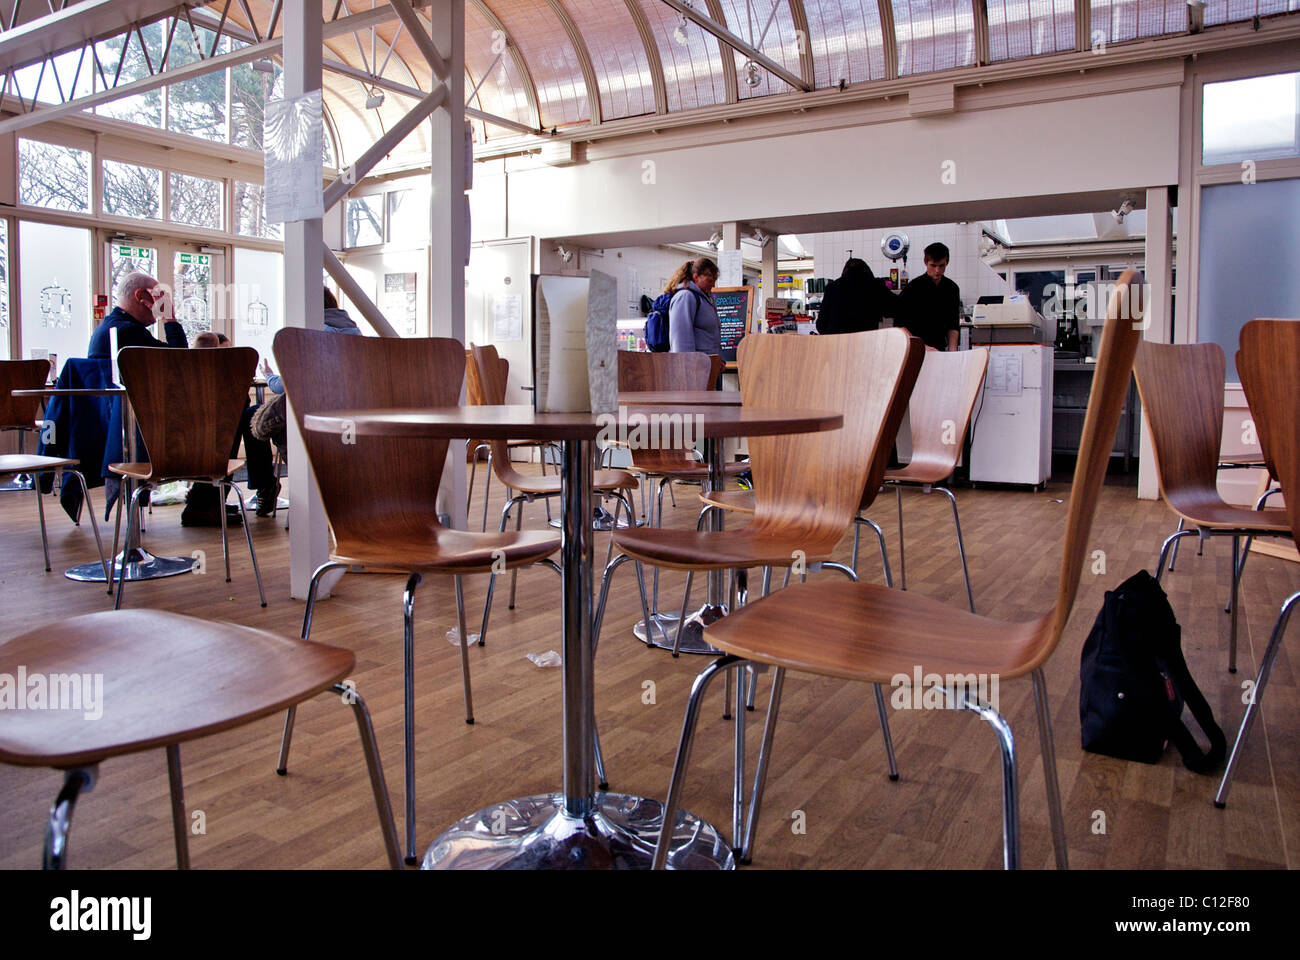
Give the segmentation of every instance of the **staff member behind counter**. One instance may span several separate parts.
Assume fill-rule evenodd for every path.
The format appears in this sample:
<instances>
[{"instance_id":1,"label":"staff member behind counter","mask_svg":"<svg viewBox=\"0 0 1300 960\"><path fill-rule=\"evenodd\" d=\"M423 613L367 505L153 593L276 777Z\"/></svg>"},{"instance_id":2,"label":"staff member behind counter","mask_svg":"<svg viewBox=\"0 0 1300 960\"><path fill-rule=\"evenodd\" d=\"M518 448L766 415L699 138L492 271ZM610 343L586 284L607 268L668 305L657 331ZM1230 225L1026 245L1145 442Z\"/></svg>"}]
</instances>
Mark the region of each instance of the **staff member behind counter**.
<instances>
[{"instance_id":1,"label":"staff member behind counter","mask_svg":"<svg viewBox=\"0 0 1300 960\"><path fill-rule=\"evenodd\" d=\"M910 282L899 294L899 311L895 325L906 329L925 343L928 349L955 351L959 343L960 287L944 275L949 262L949 251L945 244L935 242L926 247L924 253L926 275Z\"/></svg>"}]
</instances>

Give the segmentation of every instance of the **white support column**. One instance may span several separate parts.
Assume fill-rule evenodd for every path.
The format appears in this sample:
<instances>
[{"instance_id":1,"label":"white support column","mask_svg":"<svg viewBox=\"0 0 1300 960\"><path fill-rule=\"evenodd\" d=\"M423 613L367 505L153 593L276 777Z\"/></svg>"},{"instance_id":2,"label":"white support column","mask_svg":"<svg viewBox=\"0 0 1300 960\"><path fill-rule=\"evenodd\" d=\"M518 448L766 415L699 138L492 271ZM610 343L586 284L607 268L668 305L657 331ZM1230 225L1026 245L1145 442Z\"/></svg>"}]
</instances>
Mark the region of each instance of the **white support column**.
<instances>
[{"instance_id":1,"label":"white support column","mask_svg":"<svg viewBox=\"0 0 1300 960\"><path fill-rule=\"evenodd\" d=\"M1147 189L1146 206L1147 221L1145 257L1145 279L1150 296L1145 303L1145 322L1144 339L1159 343L1170 343L1172 325L1171 306L1172 220L1167 187L1160 186ZM1140 423L1140 437L1138 495L1140 499L1157 499L1159 495L1157 476L1150 436L1144 416Z\"/></svg>"},{"instance_id":2,"label":"white support column","mask_svg":"<svg viewBox=\"0 0 1300 960\"><path fill-rule=\"evenodd\" d=\"M465 272L469 250L469 208L466 193L470 186L471 160L464 111L464 0L441 0L431 6L432 40L447 65L447 99L432 115L431 184L432 194L431 235L434 239L430 274L432 335L466 341L465 310ZM466 476L464 442L452 440L438 495L438 511L451 517L454 528L465 529Z\"/></svg>"},{"instance_id":3,"label":"white support column","mask_svg":"<svg viewBox=\"0 0 1300 960\"><path fill-rule=\"evenodd\" d=\"M777 296L777 279L779 244L779 238L774 233L762 248L762 298L757 305L757 314L760 319L764 317L764 301L768 298Z\"/></svg>"},{"instance_id":4,"label":"white support column","mask_svg":"<svg viewBox=\"0 0 1300 960\"><path fill-rule=\"evenodd\" d=\"M737 222L725 222L722 226L722 233L723 241L721 249L731 251L740 250L740 231L741 225Z\"/></svg>"},{"instance_id":5,"label":"white support column","mask_svg":"<svg viewBox=\"0 0 1300 960\"><path fill-rule=\"evenodd\" d=\"M329 540L326 518L294 417L288 417L289 459L289 497L292 505L290 538L291 596L305 600L312 572L328 558ZM284 297L287 325L323 330L322 286L323 228L321 218L284 224ZM283 57L285 97L295 97L321 88L322 23L319 11L301 3L289 3L284 8ZM326 596L334 580L323 580L321 596Z\"/></svg>"}]
</instances>

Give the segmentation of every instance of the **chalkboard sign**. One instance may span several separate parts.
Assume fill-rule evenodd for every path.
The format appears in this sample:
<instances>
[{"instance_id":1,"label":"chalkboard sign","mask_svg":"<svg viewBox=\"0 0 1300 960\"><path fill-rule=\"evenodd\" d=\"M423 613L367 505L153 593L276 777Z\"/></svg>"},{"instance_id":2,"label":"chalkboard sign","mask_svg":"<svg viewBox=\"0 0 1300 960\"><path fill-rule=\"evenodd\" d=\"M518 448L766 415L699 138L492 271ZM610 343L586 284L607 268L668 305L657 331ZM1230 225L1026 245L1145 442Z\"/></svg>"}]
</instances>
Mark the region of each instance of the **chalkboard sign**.
<instances>
[{"instance_id":1,"label":"chalkboard sign","mask_svg":"<svg viewBox=\"0 0 1300 960\"><path fill-rule=\"evenodd\" d=\"M740 341L748 331L752 316L755 288L751 286L726 288L715 287L712 292L716 303L721 329L721 355L725 361L732 362L736 360L737 348Z\"/></svg>"}]
</instances>

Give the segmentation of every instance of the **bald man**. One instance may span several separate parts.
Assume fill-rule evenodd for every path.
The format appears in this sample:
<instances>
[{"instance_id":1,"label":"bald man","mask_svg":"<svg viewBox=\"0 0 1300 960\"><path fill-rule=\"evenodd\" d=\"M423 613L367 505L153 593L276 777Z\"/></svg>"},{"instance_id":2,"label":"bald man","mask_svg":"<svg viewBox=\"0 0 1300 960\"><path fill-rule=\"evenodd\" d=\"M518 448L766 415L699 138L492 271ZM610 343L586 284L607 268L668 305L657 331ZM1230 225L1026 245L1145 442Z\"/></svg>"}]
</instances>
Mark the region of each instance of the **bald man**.
<instances>
[{"instance_id":1,"label":"bald man","mask_svg":"<svg viewBox=\"0 0 1300 960\"><path fill-rule=\"evenodd\" d=\"M156 346L187 347L187 339L181 324L174 319L170 297L165 288L154 278L140 270L126 275L119 284L116 306L100 323L92 333L87 354L88 358L109 358L111 348L110 329L117 329L118 348L130 346ZM162 321L167 342L159 341L148 329L157 321Z\"/></svg>"}]
</instances>

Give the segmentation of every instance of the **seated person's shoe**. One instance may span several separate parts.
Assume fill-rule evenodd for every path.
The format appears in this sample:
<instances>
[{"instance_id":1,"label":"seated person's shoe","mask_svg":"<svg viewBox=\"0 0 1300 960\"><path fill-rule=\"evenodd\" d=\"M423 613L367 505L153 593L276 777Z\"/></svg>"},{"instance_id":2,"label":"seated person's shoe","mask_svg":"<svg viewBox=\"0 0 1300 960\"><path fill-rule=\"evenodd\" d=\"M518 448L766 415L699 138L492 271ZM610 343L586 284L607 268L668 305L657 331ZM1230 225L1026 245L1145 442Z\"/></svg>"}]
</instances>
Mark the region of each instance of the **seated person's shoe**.
<instances>
[{"instance_id":1,"label":"seated person's shoe","mask_svg":"<svg viewBox=\"0 0 1300 960\"><path fill-rule=\"evenodd\" d=\"M221 527L221 520L219 500L216 488L211 484L195 482L192 486L181 516L181 525L187 527ZM227 517L227 526L239 526L242 522L242 514L238 506L227 504L225 508Z\"/></svg>"},{"instance_id":2,"label":"seated person's shoe","mask_svg":"<svg viewBox=\"0 0 1300 960\"><path fill-rule=\"evenodd\" d=\"M281 483L277 480L272 487L265 488L257 491L257 498L258 502L256 512L257 517L268 517L274 515L281 487Z\"/></svg>"}]
</instances>

